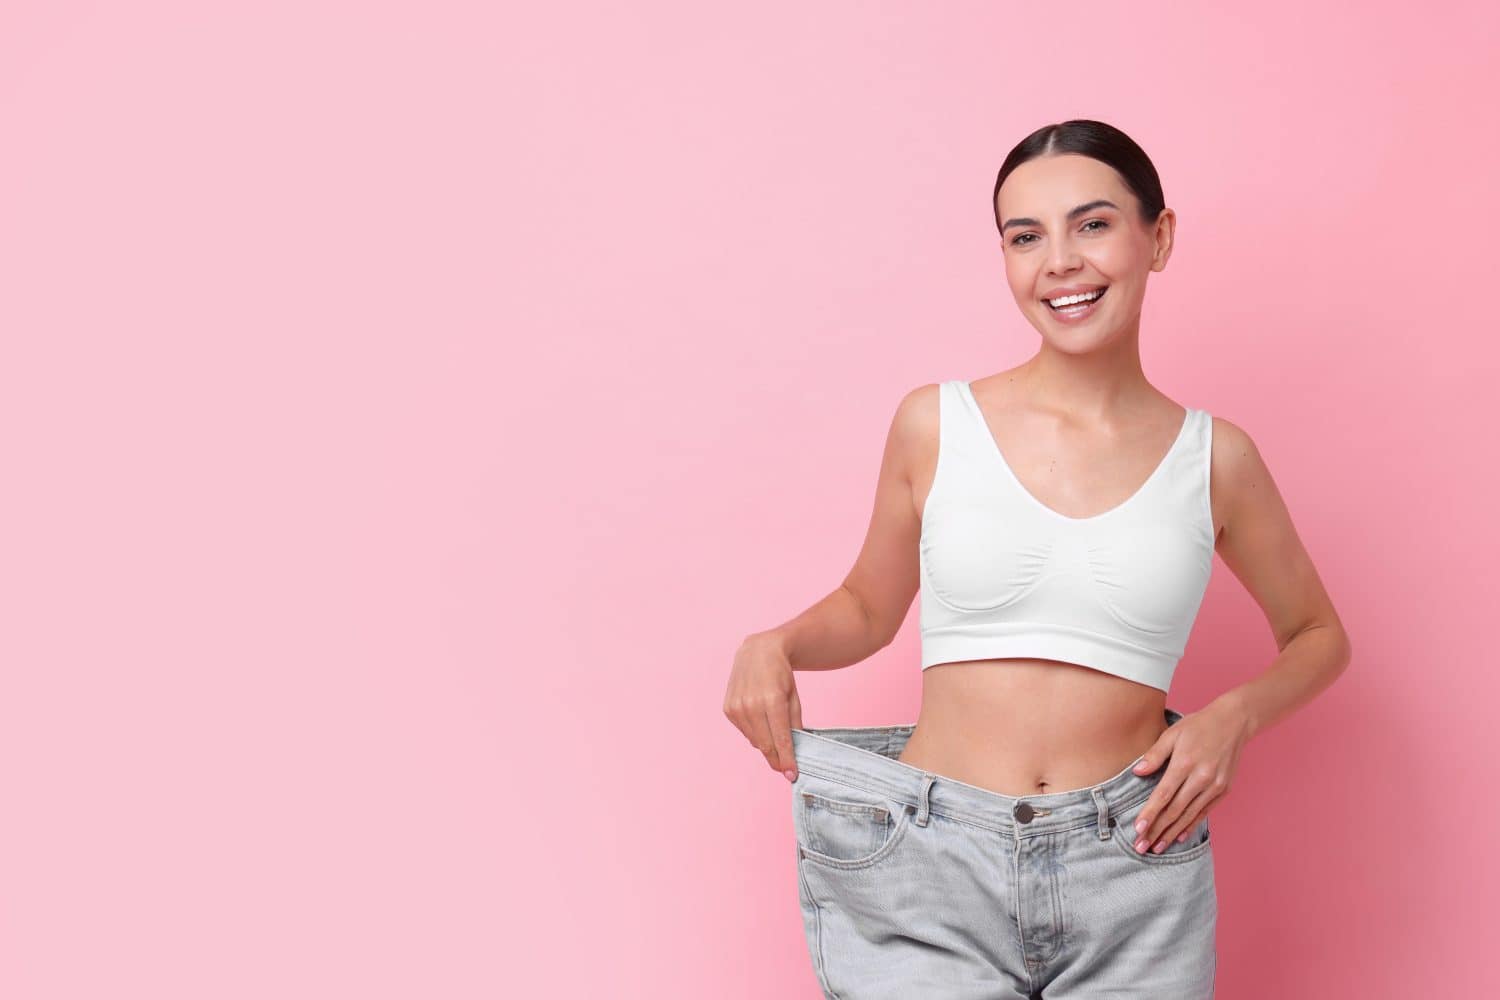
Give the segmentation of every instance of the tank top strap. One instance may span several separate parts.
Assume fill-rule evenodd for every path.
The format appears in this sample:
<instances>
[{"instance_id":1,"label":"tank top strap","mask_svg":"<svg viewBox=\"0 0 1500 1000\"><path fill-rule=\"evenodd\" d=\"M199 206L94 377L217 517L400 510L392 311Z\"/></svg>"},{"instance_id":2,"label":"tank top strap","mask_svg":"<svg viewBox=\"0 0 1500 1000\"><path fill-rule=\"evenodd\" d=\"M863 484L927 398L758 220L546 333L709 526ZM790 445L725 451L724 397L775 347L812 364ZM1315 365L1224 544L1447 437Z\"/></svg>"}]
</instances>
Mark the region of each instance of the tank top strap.
<instances>
[{"instance_id":1,"label":"tank top strap","mask_svg":"<svg viewBox=\"0 0 1500 1000\"><path fill-rule=\"evenodd\" d=\"M940 383L940 402L938 475L947 478L955 477L971 478L989 469L988 459L993 443L982 415L974 406L961 380L949 380Z\"/></svg>"},{"instance_id":2,"label":"tank top strap","mask_svg":"<svg viewBox=\"0 0 1500 1000\"><path fill-rule=\"evenodd\" d=\"M1182 437L1156 477L1159 481L1152 490L1142 495L1142 500L1163 516L1194 526L1212 538L1212 518L1210 496L1212 417L1207 411L1190 407Z\"/></svg>"},{"instance_id":3,"label":"tank top strap","mask_svg":"<svg viewBox=\"0 0 1500 1000\"><path fill-rule=\"evenodd\" d=\"M1201 504L1204 512L1203 516L1212 546L1215 537L1211 501L1211 480L1213 425L1213 415L1207 410L1199 409L1193 414L1198 421L1197 445L1198 474L1202 499Z\"/></svg>"}]
</instances>

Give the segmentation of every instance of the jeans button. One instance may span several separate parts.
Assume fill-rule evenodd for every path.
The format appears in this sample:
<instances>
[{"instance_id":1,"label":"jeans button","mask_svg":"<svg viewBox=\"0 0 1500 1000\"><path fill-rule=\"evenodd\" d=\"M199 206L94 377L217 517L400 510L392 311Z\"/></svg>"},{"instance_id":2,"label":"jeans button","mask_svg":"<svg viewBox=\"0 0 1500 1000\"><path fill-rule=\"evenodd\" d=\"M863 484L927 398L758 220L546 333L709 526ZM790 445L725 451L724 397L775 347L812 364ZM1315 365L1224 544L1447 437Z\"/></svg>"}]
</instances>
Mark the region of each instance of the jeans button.
<instances>
[{"instance_id":1,"label":"jeans button","mask_svg":"<svg viewBox=\"0 0 1500 1000\"><path fill-rule=\"evenodd\" d=\"M1034 815L1034 811L1031 805L1026 802L1019 802L1014 809L1014 814L1017 820L1022 823L1029 823L1032 819Z\"/></svg>"}]
</instances>

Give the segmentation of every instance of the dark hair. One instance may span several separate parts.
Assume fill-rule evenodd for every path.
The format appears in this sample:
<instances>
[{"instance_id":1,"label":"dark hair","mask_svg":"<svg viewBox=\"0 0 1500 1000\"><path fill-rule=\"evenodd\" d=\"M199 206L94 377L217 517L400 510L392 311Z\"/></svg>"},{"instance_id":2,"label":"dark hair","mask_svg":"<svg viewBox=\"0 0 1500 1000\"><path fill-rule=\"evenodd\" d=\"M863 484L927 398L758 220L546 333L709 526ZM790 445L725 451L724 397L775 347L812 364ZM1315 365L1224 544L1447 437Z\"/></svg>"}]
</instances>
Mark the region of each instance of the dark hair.
<instances>
[{"instance_id":1,"label":"dark hair","mask_svg":"<svg viewBox=\"0 0 1500 1000\"><path fill-rule=\"evenodd\" d=\"M1030 134L1011 150L1000 168L992 196L992 210L996 216L997 229L1001 224L998 206L998 193L1005 179L1022 163L1047 155L1080 154L1100 161L1115 169L1139 201L1142 222L1153 225L1166 205L1156 168L1141 147L1122 131L1103 122L1084 119L1046 125Z\"/></svg>"}]
</instances>

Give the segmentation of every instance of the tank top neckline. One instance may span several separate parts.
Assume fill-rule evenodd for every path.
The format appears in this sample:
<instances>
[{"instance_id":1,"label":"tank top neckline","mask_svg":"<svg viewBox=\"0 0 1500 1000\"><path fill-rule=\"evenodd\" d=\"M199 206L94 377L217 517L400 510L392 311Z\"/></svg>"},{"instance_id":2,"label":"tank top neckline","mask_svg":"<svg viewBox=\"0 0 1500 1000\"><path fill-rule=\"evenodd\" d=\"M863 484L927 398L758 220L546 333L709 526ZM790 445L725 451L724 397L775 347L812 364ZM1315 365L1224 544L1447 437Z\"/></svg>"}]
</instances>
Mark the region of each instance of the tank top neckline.
<instances>
[{"instance_id":1,"label":"tank top neckline","mask_svg":"<svg viewBox=\"0 0 1500 1000\"><path fill-rule=\"evenodd\" d=\"M1100 513L1086 517L1075 517L1064 514L1043 503L1022 483L1003 455L968 381L958 380L958 385L964 394L978 424L978 429L988 443L988 450L1011 483L1026 500L1046 514L1062 522L1080 525L1102 521L1132 506L1161 476L1188 437L1188 431L1193 422L1194 410L1186 406L1182 423L1174 439L1164 455L1137 489L1120 503Z\"/></svg>"}]
</instances>

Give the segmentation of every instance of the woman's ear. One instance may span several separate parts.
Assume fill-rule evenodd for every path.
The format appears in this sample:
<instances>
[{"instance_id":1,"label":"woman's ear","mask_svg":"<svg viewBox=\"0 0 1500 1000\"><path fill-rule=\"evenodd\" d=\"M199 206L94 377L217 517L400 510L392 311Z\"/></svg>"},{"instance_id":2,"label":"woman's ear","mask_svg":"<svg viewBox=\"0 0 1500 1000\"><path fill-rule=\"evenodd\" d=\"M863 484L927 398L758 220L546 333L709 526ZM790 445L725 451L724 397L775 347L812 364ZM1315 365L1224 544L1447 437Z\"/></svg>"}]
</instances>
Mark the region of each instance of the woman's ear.
<instances>
[{"instance_id":1,"label":"woman's ear","mask_svg":"<svg viewBox=\"0 0 1500 1000\"><path fill-rule=\"evenodd\" d=\"M1155 247L1151 267L1152 271L1163 271L1170 256L1175 238L1175 212L1169 208L1164 208L1158 217L1153 234Z\"/></svg>"}]
</instances>

